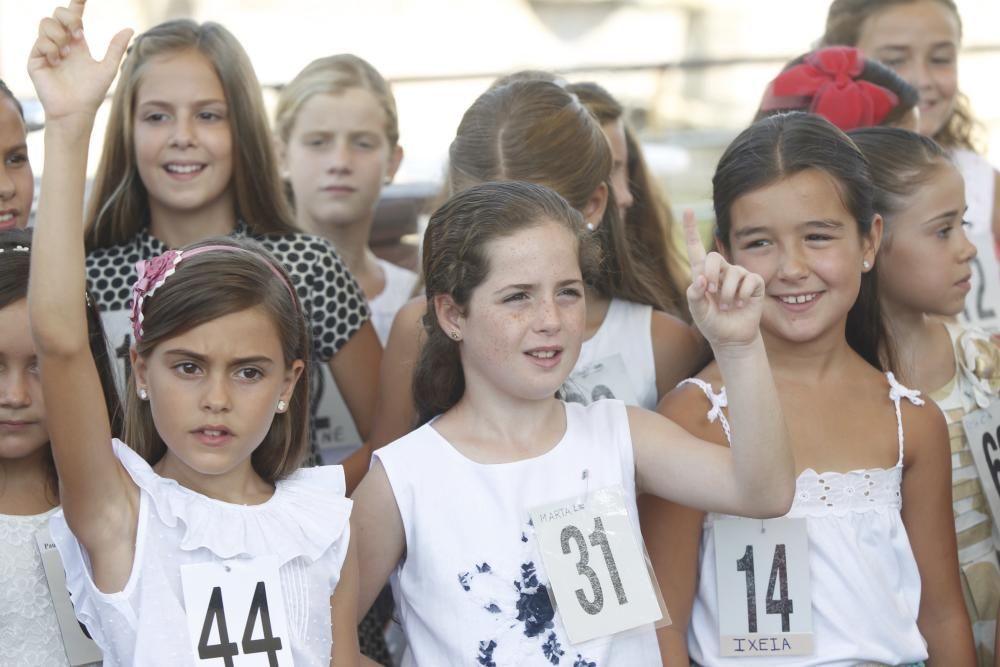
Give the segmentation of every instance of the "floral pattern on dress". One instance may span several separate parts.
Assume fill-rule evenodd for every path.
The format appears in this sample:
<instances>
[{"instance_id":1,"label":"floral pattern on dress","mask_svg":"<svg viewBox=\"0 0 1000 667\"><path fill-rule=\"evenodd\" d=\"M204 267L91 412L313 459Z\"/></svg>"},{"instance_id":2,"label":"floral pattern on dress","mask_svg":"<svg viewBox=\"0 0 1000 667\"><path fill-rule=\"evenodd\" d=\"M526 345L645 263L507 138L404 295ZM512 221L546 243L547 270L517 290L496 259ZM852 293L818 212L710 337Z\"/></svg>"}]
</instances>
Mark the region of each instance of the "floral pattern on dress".
<instances>
[{"instance_id":1,"label":"floral pattern on dress","mask_svg":"<svg viewBox=\"0 0 1000 667\"><path fill-rule=\"evenodd\" d=\"M495 636L478 641L475 664L485 667L513 667L540 654L550 665L570 667L598 667L597 663L578 654L567 656L566 647L568 643L556 627L555 614L547 584L541 579L535 562L536 554L532 530L530 526L517 536L522 548L521 562L514 577L499 572L486 561L475 563L471 569L457 573L458 585L476 601L481 609L497 620L497 632Z\"/></svg>"}]
</instances>

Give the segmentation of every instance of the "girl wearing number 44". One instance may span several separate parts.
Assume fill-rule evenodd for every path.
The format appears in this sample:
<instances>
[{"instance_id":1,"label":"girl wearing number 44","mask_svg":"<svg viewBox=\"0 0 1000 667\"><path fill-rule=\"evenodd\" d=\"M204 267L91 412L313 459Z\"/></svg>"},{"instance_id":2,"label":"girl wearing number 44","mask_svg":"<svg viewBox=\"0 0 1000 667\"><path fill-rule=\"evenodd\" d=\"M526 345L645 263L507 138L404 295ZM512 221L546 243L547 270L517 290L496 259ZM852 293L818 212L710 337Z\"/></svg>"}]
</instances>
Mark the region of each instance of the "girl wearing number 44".
<instances>
[{"instance_id":1,"label":"girl wearing number 44","mask_svg":"<svg viewBox=\"0 0 1000 667\"><path fill-rule=\"evenodd\" d=\"M96 110L106 94L132 32L116 34L103 61L92 60L82 31L83 0L75 0L42 21L28 68L46 115L45 148L49 161L43 177L29 292L30 322L38 356L63 509L52 519L51 532L63 559L76 612L102 650L106 665L238 665L246 654L267 654L270 664L357 666L359 657L356 634L356 560L349 544L350 501L344 498L344 474L340 466L296 470L308 448L308 386L303 381L310 348L305 318L286 271L255 243L221 237L144 261L134 291L132 373L126 404L125 443L112 439L84 320L84 253L81 216L88 144Z\"/></svg>"},{"instance_id":2,"label":"girl wearing number 44","mask_svg":"<svg viewBox=\"0 0 1000 667\"><path fill-rule=\"evenodd\" d=\"M659 577L675 585L666 594L675 625L659 632L666 665L694 663L705 666L751 664L852 667L859 664L972 666L972 637L959 583L951 492L951 464L946 425L936 406L900 384L891 372L893 355L881 323L876 256L882 237L882 218L875 214L869 166L859 148L831 123L817 116L796 112L761 119L737 137L721 158L713 180L718 245L730 260L763 275L767 289L761 328L791 436L798 474L794 504L786 517L774 523L743 522L644 499L642 523L652 559ZM696 434L725 447L731 440L732 386L713 363L695 379L668 395L659 410ZM769 651L747 658L748 636ZM783 536L775 543L767 534Z\"/></svg>"},{"instance_id":3,"label":"girl wearing number 44","mask_svg":"<svg viewBox=\"0 0 1000 667\"><path fill-rule=\"evenodd\" d=\"M424 241L423 264L429 308L424 320L427 338L413 382L422 427L376 452L373 467L355 493L354 525L362 568L359 613L368 608L390 575L413 660L416 665L630 667L660 664L652 617L639 621L634 631L604 636L578 631L579 614L594 616L601 627L632 627L620 617L645 589L655 599L639 549L635 494L643 490L702 508L759 516L781 515L791 501L792 465L785 428L758 329L764 286L757 275L729 264L714 252L706 258L691 221L688 231L694 281L687 294L695 321L710 343L730 385L736 446L730 451L707 444L654 413L609 399L584 406L553 397L577 361L585 325L584 276L594 256L581 214L545 186L513 181L478 184L452 197L431 218ZM580 508L583 518L562 527L563 552L550 558L542 516L566 515L537 509L550 505ZM621 499L607 515L594 511L597 496ZM548 595L570 594L554 611ZM626 555L635 553L639 566L626 567Z\"/></svg>"}]
</instances>

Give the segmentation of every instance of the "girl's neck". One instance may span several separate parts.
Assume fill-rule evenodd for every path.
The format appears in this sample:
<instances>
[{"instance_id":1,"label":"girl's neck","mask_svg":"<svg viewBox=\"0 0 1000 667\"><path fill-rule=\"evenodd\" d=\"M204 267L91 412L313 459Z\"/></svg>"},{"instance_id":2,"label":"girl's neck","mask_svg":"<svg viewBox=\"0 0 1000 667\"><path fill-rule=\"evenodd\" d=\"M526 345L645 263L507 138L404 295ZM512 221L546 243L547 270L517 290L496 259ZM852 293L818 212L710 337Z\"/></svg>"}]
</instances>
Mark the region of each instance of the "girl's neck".
<instances>
[{"instance_id":1,"label":"girl's neck","mask_svg":"<svg viewBox=\"0 0 1000 667\"><path fill-rule=\"evenodd\" d=\"M548 451L560 440L566 429L565 410L561 402L554 398L541 400L525 400L504 396L497 396L495 392L485 392L481 395L467 389L465 395L441 420L439 431L466 456L481 463L508 463L536 457Z\"/></svg>"},{"instance_id":2,"label":"girl's neck","mask_svg":"<svg viewBox=\"0 0 1000 667\"><path fill-rule=\"evenodd\" d=\"M222 198L216 205L193 211L178 211L150 203L150 234L170 248L180 248L214 236L225 236L231 234L237 223L234 204L231 198Z\"/></svg>"},{"instance_id":3,"label":"girl's neck","mask_svg":"<svg viewBox=\"0 0 1000 667\"><path fill-rule=\"evenodd\" d=\"M598 331L605 320L610 307L611 299L603 295L588 284L585 288L586 308L586 329L584 333L584 340L590 340Z\"/></svg>"},{"instance_id":4,"label":"girl's neck","mask_svg":"<svg viewBox=\"0 0 1000 667\"><path fill-rule=\"evenodd\" d=\"M19 459L0 459L0 514L27 516L41 514L53 508L59 503L51 484L52 470L47 462L47 447L42 447L30 455Z\"/></svg>"},{"instance_id":5,"label":"girl's neck","mask_svg":"<svg viewBox=\"0 0 1000 667\"><path fill-rule=\"evenodd\" d=\"M824 382L834 374L842 372L857 355L847 342L844 329L831 330L810 341L804 342L791 341L775 336L763 328L762 335L774 376L780 379L793 378L798 382L810 384Z\"/></svg>"},{"instance_id":6,"label":"girl's neck","mask_svg":"<svg viewBox=\"0 0 1000 667\"><path fill-rule=\"evenodd\" d=\"M378 263L377 258L368 245L370 231L373 221L344 224L318 224L314 219L300 212L297 219L298 226L307 232L324 237L332 243L351 274L358 282L367 299L372 299L382 292L385 286L384 272Z\"/></svg>"},{"instance_id":7,"label":"girl's neck","mask_svg":"<svg viewBox=\"0 0 1000 667\"><path fill-rule=\"evenodd\" d=\"M273 496L275 489L257 474L248 458L226 473L209 475L198 472L183 462L168 449L161 460L154 465L154 470L161 476L175 481L186 488L213 499L237 505L257 505L265 502Z\"/></svg>"},{"instance_id":8,"label":"girl's neck","mask_svg":"<svg viewBox=\"0 0 1000 667\"><path fill-rule=\"evenodd\" d=\"M944 323L925 313L884 300L882 305L885 318L894 346L902 381L925 393L934 392L946 384L954 375L956 371L950 336Z\"/></svg>"}]
</instances>

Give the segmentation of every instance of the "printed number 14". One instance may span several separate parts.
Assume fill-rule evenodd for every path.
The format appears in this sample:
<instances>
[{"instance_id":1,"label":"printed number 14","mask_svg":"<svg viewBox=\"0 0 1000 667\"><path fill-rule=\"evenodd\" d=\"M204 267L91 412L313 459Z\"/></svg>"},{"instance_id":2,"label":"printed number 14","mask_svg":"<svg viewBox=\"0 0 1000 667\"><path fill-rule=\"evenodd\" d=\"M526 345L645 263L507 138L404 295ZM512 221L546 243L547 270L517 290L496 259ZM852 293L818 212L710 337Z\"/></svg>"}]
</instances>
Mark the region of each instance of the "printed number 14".
<instances>
[{"instance_id":1,"label":"printed number 14","mask_svg":"<svg viewBox=\"0 0 1000 667\"><path fill-rule=\"evenodd\" d=\"M793 612L793 602L788 596L788 579L785 544L776 545L770 574L765 607L767 614L781 614L782 632L790 632L790 616ZM754 551L752 546L748 545L743 557L737 560L737 571L745 572L746 580L746 592L748 619L748 631L753 634L758 632L756 605L755 572L754 567ZM777 583L780 595L779 599L774 599L774 594Z\"/></svg>"}]
</instances>

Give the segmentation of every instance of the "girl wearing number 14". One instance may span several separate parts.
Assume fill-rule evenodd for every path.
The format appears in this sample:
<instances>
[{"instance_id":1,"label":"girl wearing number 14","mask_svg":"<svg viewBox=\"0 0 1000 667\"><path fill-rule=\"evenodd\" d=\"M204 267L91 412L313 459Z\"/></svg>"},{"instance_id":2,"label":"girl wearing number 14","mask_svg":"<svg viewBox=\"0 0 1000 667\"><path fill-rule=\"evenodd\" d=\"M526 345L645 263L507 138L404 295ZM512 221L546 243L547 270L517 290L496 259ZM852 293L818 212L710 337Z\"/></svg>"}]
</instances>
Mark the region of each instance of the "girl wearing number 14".
<instances>
[{"instance_id":1,"label":"girl wearing number 14","mask_svg":"<svg viewBox=\"0 0 1000 667\"><path fill-rule=\"evenodd\" d=\"M425 425L378 451L371 471L356 491L353 521L362 571L359 612L365 611L391 574L402 623L416 665L441 665L605 667L657 665L660 657L651 623L634 632L570 643L564 621L567 611L555 611L548 598L554 575L539 558L539 536L530 520L530 509L564 501L569 506L592 491L619 488L634 533L638 531L634 494L642 490L702 508L768 517L785 512L791 499L792 466L784 424L758 329L764 287L759 277L704 251L691 222L688 232L694 282L687 293L695 321L711 345L731 387L736 447L727 451L699 440L657 414L610 399L583 406L553 397L577 361L585 326L584 277L595 255L581 215L556 193L541 185L514 181L478 184L454 196L431 217L422 248L428 307L424 322L427 338L414 379L414 397ZM567 568L590 576L615 558L596 522L592 533L587 525L591 555L579 531ZM604 608L614 608L615 592L604 591ZM620 601L628 595L609 575ZM573 583L588 589L588 578L580 575ZM457 377L457 387L439 380ZM595 586L590 599L603 599Z\"/></svg>"},{"instance_id":2,"label":"girl wearing number 14","mask_svg":"<svg viewBox=\"0 0 1000 667\"><path fill-rule=\"evenodd\" d=\"M125 51L131 30L115 35L102 62L92 59L83 33L84 0L75 0L42 22L27 66L46 115L45 150L49 160L42 182L28 301L63 509L52 519L51 532L63 559L76 613L102 650L106 665L238 665L245 654L267 654L270 664L357 666L359 657L356 634L356 560L350 544L350 501L344 498L344 475L341 466L296 470L308 448L308 387L305 381L310 346L306 321L286 271L254 242L227 238L205 241L143 262L133 295L133 369L126 401L125 444L112 438L84 319L84 249L81 217L88 145L95 115Z\"/></svg>"},{"instance_id":3,"label":"girl wearing number 14","mask_svg":"<svg viewBox=\"0 0 1000 667\"><path fill-rule=\"evenodd\" d=\"M751 577L724 578L742 568L742 541L735 554L720 537L735 523L654 500L643 503L643 527L658 576L674 585L665 593L675 624L659 632L666 665L694 663L705 666L751 664L847 667L862 664L972 666L972 637L958 580L947 429L938 408L895 380L893 354L882 323L878 288L882 218L875 213L870 167L858 147L824 118L796 112L760 120L736 138L721 158L713 181L718 245L730 260L764 276L767 296L760 325L790 432L798 473L795 500L787 519L803 521L805 553L782 569L780 593L774 586L776 567L770 566L770 584L757 573L755 599L750 597ZM694 379L666 397L659 410L703 438L725 447L730 433L731 387L713 363ZM723 655L723 638L749 629L768 636L770 622L786 633L813 633L813 647L805 654L745 658ZM735 604L748 605L740 627L719 625ZM779 606L800 618L809 609L813 627L795 626L774 610ZM792 566L808 571L808 586L787 583ZM803 524L784 520L783 527Z\"/></svg>"}]
</instances>

